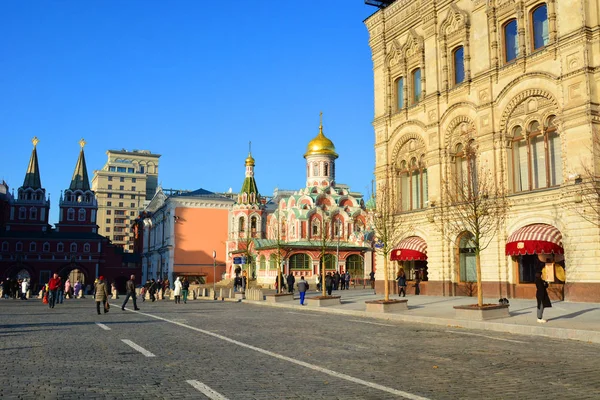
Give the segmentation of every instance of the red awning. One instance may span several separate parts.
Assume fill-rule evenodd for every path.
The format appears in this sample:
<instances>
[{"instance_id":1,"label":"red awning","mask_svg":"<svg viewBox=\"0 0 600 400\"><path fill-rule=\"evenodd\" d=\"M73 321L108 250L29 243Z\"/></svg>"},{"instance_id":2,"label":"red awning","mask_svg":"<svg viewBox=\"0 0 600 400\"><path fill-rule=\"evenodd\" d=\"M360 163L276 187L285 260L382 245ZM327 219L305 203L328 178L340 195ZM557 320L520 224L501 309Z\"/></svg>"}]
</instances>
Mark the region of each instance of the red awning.
<instances>
[{"instance_id":1,"label":"red awning","mask_svg":"<svg viewBox=\"0 0 600 400\"><path fill-rule=\"evenodd\" d=\"M564 254L562 242L562 234L558 229L550 225L544 224L532 224L519 229L510 235L507 241L505 251L506 255L517 256L515 255L538 254Z\"/></svg>"},{"instance_id":2,"label":"red awning","mask_svg":"<svg viewBox=\"0 0 600 400\"><path fill-rule=\"evenodd\" d=\"M427 244L423 239L419 237L414 236L403 239L398 245L391 253L390 260L395 261L405 261L416 260L423 261L427 260Z\"/></svg>"}]
</instances>

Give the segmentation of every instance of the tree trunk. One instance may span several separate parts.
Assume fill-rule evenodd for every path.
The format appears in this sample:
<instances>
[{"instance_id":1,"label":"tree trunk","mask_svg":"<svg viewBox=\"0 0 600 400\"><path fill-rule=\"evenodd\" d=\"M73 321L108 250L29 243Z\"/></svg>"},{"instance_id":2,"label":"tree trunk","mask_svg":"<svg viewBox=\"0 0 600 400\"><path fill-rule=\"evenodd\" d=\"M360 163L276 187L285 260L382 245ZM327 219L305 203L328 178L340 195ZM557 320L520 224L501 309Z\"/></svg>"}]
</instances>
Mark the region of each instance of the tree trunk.
<instances>
[{"instance_id":1,"label":"tree trunk","mask_svg":"<svg viewBox=\"0 0 600 400\"><path fill-rule=\"evenodd\" d=\"M385 301L389 301L389 294L388 275L388 264L387 255L384 254L384 299Z\"/></svg>"},{"instance_id":2,"label":"tree trunk","mask_svg":"<svg viewBox=\"0 0 600 400\"><path fill-rule=\"evenodd\" d=\"M482 278L481 273L481 267L480 252L476 250L476 264L477 286L477 293L478 305L480 308L483 304Z\"/></svg>"}]
</instances>

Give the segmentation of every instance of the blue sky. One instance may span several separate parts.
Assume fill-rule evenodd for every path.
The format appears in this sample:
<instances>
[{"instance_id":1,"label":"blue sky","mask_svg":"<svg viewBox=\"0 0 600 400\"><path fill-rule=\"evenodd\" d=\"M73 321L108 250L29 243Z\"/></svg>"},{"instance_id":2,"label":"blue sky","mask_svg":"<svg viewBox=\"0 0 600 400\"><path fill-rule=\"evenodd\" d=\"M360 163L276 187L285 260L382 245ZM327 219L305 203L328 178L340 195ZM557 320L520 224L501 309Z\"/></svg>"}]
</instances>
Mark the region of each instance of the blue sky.
<instances>
[{"instance_id":1,"label":"blue sky","mask_svg":"<svg viewBox=\"0 0 600 400\"><path fill-rule=\"evenodd\" d=\"M31 138L37 135L42 184L52 199L51 223L57 222L59 194L69 185L79 151L78 141L83 137L87 142L85 153L91 182L93 171L103 167L108 149L145 149L161 154L159 180L164 188L219 191L240 191L249 141L256 161L255 175L260 193L271 196L275 188L298 189L305 186L305 161L303 157L308 142L318 133L319 111L324 113L324 133L333 141L340 156L336 163L336 180L366 195L370 190L374 167L373 100L372 62L364 19L377 10L360 0L215 1L211 0L106 0L0 1L0 176L15 190L22 184L32 148Z\"/></svg>"}]
</instances>

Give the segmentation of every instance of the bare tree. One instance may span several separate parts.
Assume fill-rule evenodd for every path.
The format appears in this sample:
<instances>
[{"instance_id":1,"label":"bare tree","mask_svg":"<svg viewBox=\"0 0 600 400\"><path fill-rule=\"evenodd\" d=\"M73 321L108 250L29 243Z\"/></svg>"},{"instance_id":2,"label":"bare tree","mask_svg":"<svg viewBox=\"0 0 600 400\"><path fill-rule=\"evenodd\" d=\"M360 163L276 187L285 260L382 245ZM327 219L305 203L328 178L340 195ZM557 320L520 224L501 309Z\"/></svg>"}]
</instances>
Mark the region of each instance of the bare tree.
<instances>
[{"instance_id":1,"label":"bare tree","mask_svg":"<svg viewBox=\"0 0 600 400\"><path fill-rule=\"evenodd\" d=\"M476 257L476 272L478 307L483 306L483 298L481 268L481 252L487 248L505 221L509 206L506 196L503 181L497 181L491 171L476 156L476 149L472 144L468 144L464 150L462 158L464 162L459 166L455 167L449 178L442 183L445 200L440 208L435 209L439 214L435 219L443 235L453 243L461 234L469 232Z\"/></svg>"},{"instance_id":2,"label":"bare tree","mask_svg":"<svg viewBox=\"0 0 600 400\"><path fill-rule=\"evenodd\" d=\"M375 200L376 207L372 214L373 218L373 226L375 234L375 251L383 256L384 282L384 301L389 301L389 269L388 265L389 259L389 254L393 251L395 247L412 229L400 212L399 207L400 202L396 193L393 189L389 176L386 176L385 181L377 184Z\"/></svg>"},{"instance_id":3,"label":"bare tree","mask_svg":"<svg viewBox=\"0 0 600 400\"><path fill-rule=\"evenodd\" d=\"M568 177L574 182L576 190L575 194L576 198L574 209L581 217L595 225L600 227L600 176L593 163L596 154L600 154L600 133L594 130L592 148L589 153L593 156L591 160L581 160L581 165L583 170L583 174L573 174Z\"/></svg>"},{"instance_id":4,"label":"bare tree","mask_svg":"<svg viewBox=\"0 0 600 400\"><path fill-rule=\"evenodd\" d=\"M321 276L322 296L326 297L325 276L325 261L326 255L330 254L336 247L336 243L334 239L334 221L327 211L322 210L321 217L322 215L321 225L317 234L315 235L309 234L309 242L314 246L319 249L319 273ZM336 258L336 263L340 262ZM341 235L341 232L337 233Z\"/></svg>"},{"instance_id":5,"label":"bare tree","mask_svg":"<svg viewBox=\"0 0 600 400\"><path fill-rule=\"evenodd\" d=\"M282 232L283 228L281 228L283 222L277 221L277 223L272 225L272 231L274 243L273 245L276 250L275 255L276 255L277 269L278 272L277 275L278 284L277 293L282 293L283 281L283 265L282 261L285 260L291 251L291 247L287 246L287 242L283 239Z\"/></svg>"}]
</instances>

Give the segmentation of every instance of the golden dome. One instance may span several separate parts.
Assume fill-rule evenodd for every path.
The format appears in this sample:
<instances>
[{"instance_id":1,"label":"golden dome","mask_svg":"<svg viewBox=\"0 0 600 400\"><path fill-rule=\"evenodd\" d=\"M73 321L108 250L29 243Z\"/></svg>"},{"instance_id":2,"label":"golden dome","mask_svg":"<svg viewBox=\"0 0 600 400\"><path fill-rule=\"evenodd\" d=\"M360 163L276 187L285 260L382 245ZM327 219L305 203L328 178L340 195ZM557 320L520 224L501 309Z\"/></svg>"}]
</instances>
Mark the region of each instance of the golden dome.
<instances>
[{"instance_id":1,"label":"golden dome","mask_svg":"<svg viewBox=\"0 0 600 400\"><path fill-rule=\"evenodd\" d=\"M326 137L323 133L323 128L320 124L319 130L319 134L313 139L309 143L307 147L307 151L304 156L305 157L313 155L330 155L337 159L338 155L335 150L335 147L332 141Z\"/></svg>"},{"instance_id":2,"label":"golden dome","mask_svg":"<svg viewBox=\"0 0 600 400\"><path fill-rule=\"evenodd\" d=\"M245 165L248 166L255 166L255 161L253 157L252 157L250 153L249 152L248 156L245 161Z\"/></svg>"}]
</instances>

